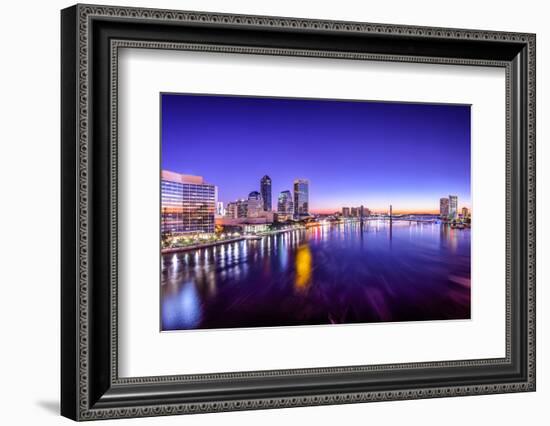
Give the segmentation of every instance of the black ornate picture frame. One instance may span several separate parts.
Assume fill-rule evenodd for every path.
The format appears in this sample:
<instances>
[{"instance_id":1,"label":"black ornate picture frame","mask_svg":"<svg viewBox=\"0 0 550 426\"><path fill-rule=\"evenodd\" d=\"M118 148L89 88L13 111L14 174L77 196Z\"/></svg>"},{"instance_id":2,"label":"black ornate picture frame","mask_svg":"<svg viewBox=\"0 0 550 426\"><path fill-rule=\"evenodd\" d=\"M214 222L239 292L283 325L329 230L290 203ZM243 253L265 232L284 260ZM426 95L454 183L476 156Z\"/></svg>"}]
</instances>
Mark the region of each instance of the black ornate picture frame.
<instances>
[{"instance_id":1,"label":"black ornate picture frame","mask_svg":"<svg viewBox=\"0 0 550 426\"><path fill-rule=\"evenodd\" d=\"M62 90L61 152L62 166L62 268L61 297L62 337L61 414L75 420L85 420L240 410L529 391L535 391L535 34L298 19L86 5L76 5L61 12ZM506 204L506 353L504 358L397 364L386 364L193 375L123 378L118 376L117 267L117 205L119 189L117 183L117 126L118 50L123 47L184 50L286 56L502 67L506 73Z\"/></svg>"}]
</instances>

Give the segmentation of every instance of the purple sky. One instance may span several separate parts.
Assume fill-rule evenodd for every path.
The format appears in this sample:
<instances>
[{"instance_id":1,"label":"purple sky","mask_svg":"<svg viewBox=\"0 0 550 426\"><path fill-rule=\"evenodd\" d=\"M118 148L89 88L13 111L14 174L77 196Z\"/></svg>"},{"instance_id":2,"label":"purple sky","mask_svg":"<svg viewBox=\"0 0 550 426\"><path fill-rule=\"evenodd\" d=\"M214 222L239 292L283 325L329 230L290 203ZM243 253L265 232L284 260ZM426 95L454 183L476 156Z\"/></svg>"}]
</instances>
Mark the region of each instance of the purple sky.
<instances>
[{"instance_id":1,"label":"purple sky","mask_svg":"<svg viewBox=\"0 0 550 426\"><path fill-rule=\"evenodd\" d=\"M440 197L458 194L459 206L470 207L470 107L461 105L387 103L378 102L198 95L162 94L162 168L180 173L200 175L208 182L218 186L220 200L225 204L238 198L246 198L249 192L258 190L261 177L267 173L272 179L273 206L280 191L291 190L294 178L310 179L310 210L315 211L336 211L342 207L363 205L376 210L386 210L391 202L395 211L438 211Z\"/></svg>"}]
</instances>

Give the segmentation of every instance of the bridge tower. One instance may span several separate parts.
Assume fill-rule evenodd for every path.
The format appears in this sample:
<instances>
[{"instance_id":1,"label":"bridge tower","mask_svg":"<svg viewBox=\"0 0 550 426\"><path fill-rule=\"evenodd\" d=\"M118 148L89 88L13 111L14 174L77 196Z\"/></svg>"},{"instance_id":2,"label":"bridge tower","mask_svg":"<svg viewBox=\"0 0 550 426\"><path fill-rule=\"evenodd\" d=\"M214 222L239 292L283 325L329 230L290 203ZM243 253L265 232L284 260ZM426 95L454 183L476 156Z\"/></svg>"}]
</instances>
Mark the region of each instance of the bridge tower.
<instances>
[{"instance_id":1,"label":"bridge tower","mask_svg":"<svg viewBox=\"0 0 550 426\"><path fill-rule=\"evenodd\" d=\"M390 207L389 216L390 216L389 221L389 236L390 242L391 244L392 236L392 226L393 228L392 219L392 206L390 203Z\"/></svg>"}]
</instances>

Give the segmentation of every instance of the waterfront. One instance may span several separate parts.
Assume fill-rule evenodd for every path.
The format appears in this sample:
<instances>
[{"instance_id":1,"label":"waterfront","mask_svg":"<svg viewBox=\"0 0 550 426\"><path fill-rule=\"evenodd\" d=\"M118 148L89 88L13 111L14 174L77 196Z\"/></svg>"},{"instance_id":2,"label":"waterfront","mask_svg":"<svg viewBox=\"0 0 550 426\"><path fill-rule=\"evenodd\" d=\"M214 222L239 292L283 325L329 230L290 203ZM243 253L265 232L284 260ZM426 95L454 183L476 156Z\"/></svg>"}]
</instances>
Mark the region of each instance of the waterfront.
<instances>
[{"instance_id":1,"label":"waterfront","mask_svg":"<svg viewBox=\"0 0 550 426\"><path fill-rule=\"evenodd\" d=\"M243 240L182 252L161 255L161 326L163 330L203 329L402 321L470 319L470 229L456 230L446 224L398 221L374 220L361 222L335 223L266 236L258 240Z\"/></svg>"}]
</instances>

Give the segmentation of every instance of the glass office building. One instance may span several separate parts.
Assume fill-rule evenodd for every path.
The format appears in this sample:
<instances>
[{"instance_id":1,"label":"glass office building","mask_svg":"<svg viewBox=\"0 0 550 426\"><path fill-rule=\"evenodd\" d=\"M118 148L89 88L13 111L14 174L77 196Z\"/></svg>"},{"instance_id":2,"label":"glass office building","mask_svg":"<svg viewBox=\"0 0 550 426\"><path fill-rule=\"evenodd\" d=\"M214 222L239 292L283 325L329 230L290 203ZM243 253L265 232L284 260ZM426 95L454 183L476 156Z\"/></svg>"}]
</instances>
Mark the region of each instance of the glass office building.
<instances>
[{"instance_id":1,"label":"glass office building","mask_svg":"<svg viewBox=\"0 0 550 426\"><path fill-rule=\"evenodd\" d=\"M287 190L288 191L283 191L279 194L278 201L278 210L279 220L284 221L292 218L294 212L294 208L292 199L291 192Z\"/></svg>"},{"instance_id":2,"label":"glass office building","mask_svg":"<svg viewBox=\"0 0 550 426\"><path fill-rule=\"evenodd\" d=\"M449 217L449 199L447 198L440 198L440 217L446 219Z\"/></svg>"},{"instance_id":3,"label":"glass office building","mask_svg":"<svg viewBox=\"0 0 550 426\"><path fill-rule=\"evenodd\" d=\"M452 219L457 219L458 215L458 197L455 195L449 195L449 218Z\"/></svg>"},{"instance_id":4,"label":"glass office building","mask_svg":"<svg viewBox=\"0 0 550 426\"><path fill-rule=\"evenodd\" d=\"M215 229L214 217L216 209L217 193L215 185L205 183L203 178L199 176L185 175L162 170L161 177L161 235L196 234L207 234L214 233Z\"/></svg>"},{"instance_id":5,"label":"glass office building","mask_svg":"<svg viewBox=\"0 0 550 426\"><path fill-rule=\"evenodd\" d=\"M249 193L247 204L247 212L246 216L254 218L259 217L264 210L263 209L264 204L263 202L262 195L257 191L253 191Z\"/></svg>"},{"instance_id":6,"label":"glass office building","mask_svg":"<svg viewBox=\"0 0 550 426\"><path fill-rule=\"evenodd\" d=\"M261 178L260 185L261 194L263 201L263 211L272 211L272 182L269 176L266 175Z\"/></svg>"},{"instance_id":7,"label":"glass office building","mask_svg":"<svg viewBox=\"0 0 550 426\"><path fill-rule=\"evenodd\" d=\"M296 218L298 218L309 215L309 181L302 179L296 179L294 182L294 213Z\"/></svg>"}]
</instances>

